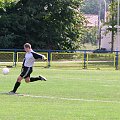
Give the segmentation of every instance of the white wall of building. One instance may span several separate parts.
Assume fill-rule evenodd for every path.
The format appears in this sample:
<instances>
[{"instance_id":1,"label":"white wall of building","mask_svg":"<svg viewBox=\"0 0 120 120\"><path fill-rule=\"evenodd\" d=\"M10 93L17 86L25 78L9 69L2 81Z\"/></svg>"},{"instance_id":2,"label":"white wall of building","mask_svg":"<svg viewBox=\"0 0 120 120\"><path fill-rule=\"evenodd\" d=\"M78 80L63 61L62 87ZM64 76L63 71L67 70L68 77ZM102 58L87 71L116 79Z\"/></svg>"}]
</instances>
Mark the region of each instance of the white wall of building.
<instances>
[{"instance_id":1,"label":"white wall of building","mask_svg":"<svg viewBox=\"0 0 120 120\"><path fill-rule=\"evenodd\" d=\"M120 51L120 32L118 37L117 33L115 36L114 47L114 52L116 50Z\"/></svg>"},{"instance_id":2,"label":"white wall of building","mask_svg":"<svg viewBox=\"0 0 120 120\"><path fill-rule=\"evenodd\" d=\"M111 40L112 40L112 32L106 32L106 29L108 27L105 26L101 29L101 48L106 48L107 50L109 50L109 51L111 50ZM120 51L120 34L119 34L119 37L117 36L117 34L115 34L115 38L114 38L114 51L119 50ZM119 38L119 39L118 38Z\"/></svg>"}]
</instances>

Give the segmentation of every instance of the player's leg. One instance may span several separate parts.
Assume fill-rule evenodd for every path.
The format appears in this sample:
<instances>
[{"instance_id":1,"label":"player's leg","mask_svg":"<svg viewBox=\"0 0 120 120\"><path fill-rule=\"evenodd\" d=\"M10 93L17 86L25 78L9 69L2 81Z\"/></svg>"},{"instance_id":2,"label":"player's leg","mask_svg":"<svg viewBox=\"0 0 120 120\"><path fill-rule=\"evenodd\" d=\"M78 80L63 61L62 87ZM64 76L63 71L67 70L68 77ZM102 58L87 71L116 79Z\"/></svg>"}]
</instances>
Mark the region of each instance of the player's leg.
<instances>
[{"instance_id":1,"label":"player's leg","mask_svg":"<svg viewBox=\"0 0 120 120\"><path fill-rule=\"evenodd\" d=\"M40 77L29 77L25 78L25 81L26 83L33 82L40 80L43 81L41 80L46 81L46 78L44 77L38 76Z\"/></svg>"},{"instance_id":2,"label":"player's leg","mask_svg":"<svg viewBox=\"0 0 120 120\"><path fill-rule=\"evenodd\" d=\"M16 93L17 90L21 83L22 78L23 79L20 75L17 79L17 80L12 91L8 92L11 93Z\"/></svg>"},{"instance_id":3,"label":"player's leg","mask_svg":"<svg viewBox=\"0 0 120 120\"><path fill-rule=\"evenodd\" d=\"M26 83L38 81L39 80L44 81L48 80L44 77L40 77L42 76L36 77L29 77L29 76L25 78L25 81Z\"/></svg>"},{"instance_id":4,"label":"player's leg","mask_svg":"<svg viewBox=\"0 0 120 120\"><path fill-rule=\"evenodd\" d=\"M26 77L28 78L25 78L25 82L28 83L30 82L30 77Z\"/></svg>"},{"instance_id":5,"label":"player's leg","mask_svg":"<svg viewBox=\"0 0 120 120\"><path fill-rule=\"evenodd\" d=\"M39 77L30 77L30 82L34 82L39 80L43 81L47 81L47 79L46 78L42 76L37 76Z\"/></svg>"},{"instance_id":6,"label":"player's leg","mask_svg":"<svg viewBox=\"0 0 120 120\"><path fill-rule=\"evenodd\" d=\"M28 68L28 70L26 74L25 73L24 78L26 83L33 82L40 80L42 80L46 81L46 78L41 76L37 77L30 77L31 74L33 70L31 69L33 68Z\"/></svg>"},{"instance_id":7,"label":"player's leg","mask_svg":"<svg viewBox=\"0 0 120 120\"><path fill-rule=\"evenodd\" d=\"M27 71L27 73L25 77L24 76L26 83L38 81L39 80L44 81L48 80L46 78L42 76L34 77L30 77L31 74L33 70L32 69L31 67L28 73Z\"/></svg>"},{"instance_id":8,"label":"player's leg","mask_svg":"<svg viewBox=\"0 0 120 120\"><path fill-rule=\"evenodd\" d=\"M24 77L25 79L25 77L29 71L29 68L25 67L23 68L22 68L20 76L18 77L16 82L12 91L8 92L11 94L17 93L16 92L21 83L21 81Z\"/></svg>"}]
</instances>

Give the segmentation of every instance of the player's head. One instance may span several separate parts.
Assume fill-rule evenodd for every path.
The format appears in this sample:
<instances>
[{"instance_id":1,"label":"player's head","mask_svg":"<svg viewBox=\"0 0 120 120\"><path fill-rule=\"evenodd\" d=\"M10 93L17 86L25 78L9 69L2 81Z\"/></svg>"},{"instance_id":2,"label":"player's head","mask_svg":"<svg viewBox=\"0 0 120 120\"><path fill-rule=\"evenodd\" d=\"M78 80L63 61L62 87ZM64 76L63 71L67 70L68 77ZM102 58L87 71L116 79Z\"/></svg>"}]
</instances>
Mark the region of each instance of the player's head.
<instances>
[{"instance_id":1,"label":"player's head","mask_svg":"<svg viewBox=\"0 0 120 120\"><path fill-rule=\"evenodd\" d=\"M28 52L31 50L31 44L27 43L25 43L24 45L24 49L27 53Z\"/></svg>"}]
</instances>

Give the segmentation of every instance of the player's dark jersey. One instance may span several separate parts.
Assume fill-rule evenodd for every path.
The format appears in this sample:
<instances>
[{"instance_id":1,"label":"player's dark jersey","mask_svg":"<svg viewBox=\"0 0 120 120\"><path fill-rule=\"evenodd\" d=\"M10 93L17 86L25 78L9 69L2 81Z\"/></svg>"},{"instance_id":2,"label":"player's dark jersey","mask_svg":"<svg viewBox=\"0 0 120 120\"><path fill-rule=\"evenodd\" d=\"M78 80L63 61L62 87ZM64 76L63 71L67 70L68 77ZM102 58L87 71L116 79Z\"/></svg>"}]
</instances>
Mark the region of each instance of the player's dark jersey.
<instances>
[{"instance_id":1,"label":"player's dark jersey","mask_svg":"<svg viewBox=\"0 0 120 120\"><path fill-rule=\"evenodd\" d=\"M32 50L31 51L26 53L25 56L24 60L23 61L23 67L32 67L33 66L36 59L41 59L45 56L40 54L39 54L35 52Z\"/></svg>"}]
</instances>

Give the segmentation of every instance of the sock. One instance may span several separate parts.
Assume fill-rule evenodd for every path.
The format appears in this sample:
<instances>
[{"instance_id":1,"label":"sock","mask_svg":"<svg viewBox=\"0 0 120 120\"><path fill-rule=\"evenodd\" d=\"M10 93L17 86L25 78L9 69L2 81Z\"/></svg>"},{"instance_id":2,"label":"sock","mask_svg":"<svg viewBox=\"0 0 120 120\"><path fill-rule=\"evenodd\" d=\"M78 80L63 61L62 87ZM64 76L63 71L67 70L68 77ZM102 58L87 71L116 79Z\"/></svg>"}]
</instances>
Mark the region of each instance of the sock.
<instances>
[{"instance_id":1,"label":"sock","mask_svg":"<svg viewBox=\"0 0 120 120\"><path fill-rule=\"evenodd\" d=\"M31 77L30 80L30 82L34 82L40 80L40 77Z\"/></svg>"},{"instance_id":2,"label":"sock","mask_svg":"<svg viewBox=\"0 0 120 120\"><path fill-rule=\"evenodd\" d=\"M14 94L16 92L21 83L20 82L16 82L13 90Z\"/></svg>"}]
</instances>

